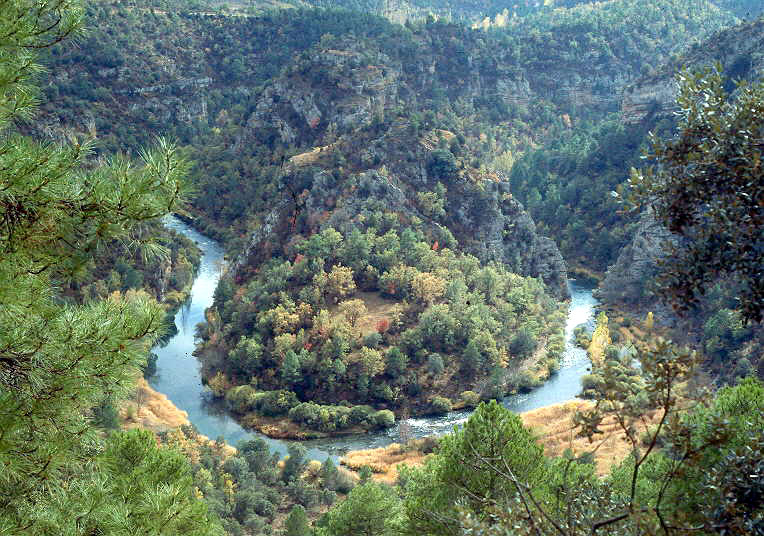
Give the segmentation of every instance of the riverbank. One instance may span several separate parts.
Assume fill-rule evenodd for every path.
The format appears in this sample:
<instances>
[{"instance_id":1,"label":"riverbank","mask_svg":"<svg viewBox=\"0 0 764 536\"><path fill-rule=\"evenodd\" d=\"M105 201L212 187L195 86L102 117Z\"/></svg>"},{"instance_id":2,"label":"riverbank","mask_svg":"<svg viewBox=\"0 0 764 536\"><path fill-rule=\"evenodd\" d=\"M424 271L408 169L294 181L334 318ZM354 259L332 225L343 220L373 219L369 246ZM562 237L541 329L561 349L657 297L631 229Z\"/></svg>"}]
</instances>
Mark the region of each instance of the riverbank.
<instances>
[{"instance_id":1,"label":"riverbank","mask_svg":"<svg viewBox=\"0 0 764 536\"><path fill-rule=\"evenodd\" d=\"M594 402L577 399L528 411L520 414L523 423L538 435L538 440L544 448L545 455L549 457L560 457L568 448L577 456L594 451L592 455L598 476L603 476L609 473L612 466L621 462L631 452L631 444L625 440L625 435L613 417L605 420L600 427L601 433L594 435L594 441L590 442L587 438L577 437L573 417L577 411L584 411L593 407ZM366 465L372 470L372 476L375 480L391 484L396 482L398 475L398 468L402 465L413 467L423 465L438 443L436 438L414 439L406 444L394 443L384 447L351 451L340 458L340 463L352 471L358 472ZM640 431L645 431L658 421L656 415L646 415Z\"/></svg>"},{"instance_id":2,"label":"riverbank","mask_svg":"<svg viewBox=\"0 0 764 536\"><path fill-rule=\"evenodd\" d=\"M130 429L137 428L149 430L157 434L170 432L171 433L181 427L191 425L187 412L180 409L171 402L167 396L154 390L142 376L136 380L135 392L132 397L123 404L119 411L120 422L123 429ZM232 455L237 450L232 446L225 443L219 446L224 457ZM196 438L197 442L211 444L216 442L200 433Z\"/></svg>"},{"instance_id":3,"label":"riverbank","mask_svg":"<svg viewBox=\"0 0 764 536\"><path fill-rule=\"evenodd\" d=\"M602 433L595 436L595 442L591 443L585 438L576 438L572 418L575 412L590 409L594 402L576 399L531 410L520 414L524 424L536 432L547 456L561 456L567 448L578 455L591 451L595 445L599 445L593 457L599 476L607 474L612 466L625 458L630 448L616 422L611 419L601 426ZM372 468L374 480L393 484L397 478L397 469L400 465L421 466L437 445L437 437L427 437L410 440L407 444L394 443L378 448L351 450L340 458L340 463L350 470L358 472L364 465ZM165 395L155 390L141 377L137 383L135 397L120 410L124 428L144 428L158 433L171 431L181 426L190 425L188 413L178 408ZM655 418L647 416L645 427L652 425ZM227 451L236 452L232 446L227 446ZM209 438L202 436L205 441L212 442Z\"/></svg>"}]
</instances>

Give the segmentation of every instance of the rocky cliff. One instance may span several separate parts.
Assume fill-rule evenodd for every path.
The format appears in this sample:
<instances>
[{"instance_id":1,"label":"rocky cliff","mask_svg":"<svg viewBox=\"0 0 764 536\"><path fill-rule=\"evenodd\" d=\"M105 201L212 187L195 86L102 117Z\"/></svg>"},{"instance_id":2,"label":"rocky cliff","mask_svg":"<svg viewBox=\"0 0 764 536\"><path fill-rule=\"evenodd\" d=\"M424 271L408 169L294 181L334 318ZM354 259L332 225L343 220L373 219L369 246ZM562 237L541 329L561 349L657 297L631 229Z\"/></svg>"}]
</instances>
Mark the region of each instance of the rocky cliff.
<instances>
[{"instance_id":1,"label":"rocky cliff","mask_svg":"<svg viewBox=\"0 0 764 536\"><path fill-rule=\"evenodd\" d=\"M640 122L651 113L667 116L676 110L675 103L678 92L676 73L686 67L695 71L718 64L723 66L724 73L730 79L729 90L734 89L734 80L757 80L764 72L764 18L756 21L740 25L720 32L706 41L694 45L684 54L661 66L656 72L637 81L625 88L621 105L621 111L624 121L631 123Z\"/></svg>"},{"instance_id":2,"label":"rocky cliff","mask_svg":"<svg viewBox=\"0 0 764 536\"><path fill-rule=\"evenodd\" d=\"M665 258L667 249L677 242L677 237L656 221L653 212L649 209L643 213L630 243L622 249L615 264L609 267L605 277L598 290L599 297L610 304L621 304L638 313L653 311L665 322L672 324L675 320L674 314L655 291L654 280L660 261Z\"/></svg>"}]
</instances>

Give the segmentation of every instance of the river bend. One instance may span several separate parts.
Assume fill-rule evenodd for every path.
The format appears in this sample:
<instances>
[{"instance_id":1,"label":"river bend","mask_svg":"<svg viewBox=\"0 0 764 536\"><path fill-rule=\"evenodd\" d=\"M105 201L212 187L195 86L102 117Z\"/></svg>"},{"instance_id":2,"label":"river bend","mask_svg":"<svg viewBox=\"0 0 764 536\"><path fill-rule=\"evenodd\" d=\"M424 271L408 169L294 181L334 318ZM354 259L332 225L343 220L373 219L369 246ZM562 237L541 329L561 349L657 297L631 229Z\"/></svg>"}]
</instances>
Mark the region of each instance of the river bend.
<instances>
[{"instance_id":1,"label":"river bend","mask_svg":"<svg viewBox=\"0 0 764 536\"><path fill-rule=\"evenodd\" d=\"M221 437L234 446L242 439L258 436L263 438L273 450L285 455L287 442L269 438L261 434L247 431L211 401L201 382L200 365L192 353L195 348L195 326L205 320L204 311L212 304L214 292L220 276L223 260L223 251L220 245L176 218L167 218L166 225L195 241L204 254L188 300L180 309L175 318L177 333L163 345L155 347L153 351L158 357L156 375L149 379L150 386L168 397L177 407L187 412L190 420L202 434L214 439ZM581 390L581 377L586 374L590 364L586 352L573 344L573 329L583 323L593 324L595 301L591 289L570 281L571 300L566 325L566 344L560 370L540 387L528 393L509 396L502 403L512 411L521 412L574 399ZM329 456L336 457L350 450L383 446L398 440L399 432L397 426L383 432L338 437L302 442L308 450L309 458L322 460ZM410 434L417 437L448 432L468 418L470 411L450 412L447 416L408 419Z\"/></svg>"}]
</instances>

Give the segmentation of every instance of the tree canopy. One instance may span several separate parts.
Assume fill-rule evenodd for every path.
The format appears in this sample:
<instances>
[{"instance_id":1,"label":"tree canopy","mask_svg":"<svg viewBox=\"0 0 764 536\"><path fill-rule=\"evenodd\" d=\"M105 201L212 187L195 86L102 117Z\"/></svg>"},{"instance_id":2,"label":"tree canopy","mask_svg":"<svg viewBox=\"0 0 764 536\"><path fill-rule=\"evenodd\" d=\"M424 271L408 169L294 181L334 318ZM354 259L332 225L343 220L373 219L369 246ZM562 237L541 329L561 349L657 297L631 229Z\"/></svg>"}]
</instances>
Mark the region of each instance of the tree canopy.
<instances>
[{"instance_id":1,"label":"tree canopy","mask_svg":"<svg viewBox=\"0 0 764 536\"><path fill-rule=\"evenodd\" d=\"M18 134L14 125L34 117L35 50L61 41L79 30L82 10L78 2L15 0L3 3L0 12L0 303L0 498L0 532L7 534L135 534L138 529L147 531L172 530L189 534L216 534L216 527L206 512L206 506L192 496L186 462L173 451L158 449L150 433L116 433L105 440L90 423L91 409L107 395L119 396L132 383L152 341L163 331L164 311L144 293L133 292L81 305L66 304L56 295L55 280L75 277L97 249L111 240L131 241L136 224L161 217L183 200L185 164L173 147L161 141L156 149L144 152L138 166L118 157L105 166L93 166L88 160L91 144L75 141L67 145L40 142Z\"/></svg>"},{"instance_id":2,"label":"tree canopy","mask_svg":"<svg viewBox=\"0 0 764 536\"><path fill-rule=\"evenodd\" d=\"M764 310L764 174L761 163L764 140L764 84L740 82L732 95L726 91L721 66L693 74L686 71L679 76L680 89L678 99L680 121L678 135L667 141L654 136L647 157L656 163L640 172L633 171L630 183L633 192L640 201L651 206L660 222L683 239L669 246L670 253L663 262L660 279L662 287L680 310L696 304L714 282L723 279L737 296L739 307L745 320L760 321Z\"/></svg>"}]
</instances>

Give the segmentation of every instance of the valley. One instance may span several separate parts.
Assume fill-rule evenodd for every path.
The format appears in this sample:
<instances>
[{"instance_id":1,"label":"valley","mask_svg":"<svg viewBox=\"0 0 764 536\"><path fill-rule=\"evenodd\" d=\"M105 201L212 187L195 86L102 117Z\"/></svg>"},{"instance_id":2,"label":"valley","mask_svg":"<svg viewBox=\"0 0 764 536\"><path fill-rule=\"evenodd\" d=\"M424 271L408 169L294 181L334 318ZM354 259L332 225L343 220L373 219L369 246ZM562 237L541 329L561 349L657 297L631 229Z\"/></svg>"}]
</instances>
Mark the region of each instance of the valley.
<instances>
[{"instance_id":1,"label":"valley","mask_svg":"<svg viewBox=\"0 0 764 536\"><path fill-rule=\"evenodd\" d=\"M380 536L552 535L743 536L764 534L764 419L764 173L760 164L764 122L764 7L754 0L279 0L9 0L0 10L0 533L9 535Z\"/></svg>"}]
</instances>

